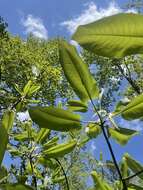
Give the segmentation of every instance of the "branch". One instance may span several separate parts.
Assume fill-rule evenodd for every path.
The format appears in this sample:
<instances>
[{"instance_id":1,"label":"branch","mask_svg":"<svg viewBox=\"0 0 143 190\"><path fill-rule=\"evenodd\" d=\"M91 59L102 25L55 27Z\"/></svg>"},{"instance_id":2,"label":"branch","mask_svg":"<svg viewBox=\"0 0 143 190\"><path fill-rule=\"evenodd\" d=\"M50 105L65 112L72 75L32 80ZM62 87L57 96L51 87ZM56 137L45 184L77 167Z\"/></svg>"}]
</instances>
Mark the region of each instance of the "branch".
<instances>
[{"instance_id":1,"label":"branch","mask_svg":"<svg viewBox=\"0 0 143 190\"><path fill-rule=\"evenodd\" d=\"M140 88L139 87L131 77L131 75L128 67L126 65L126 67L128 71L129 76L127 76L124 72L124 71L121 66L121 64L120 66L117 62L116 64L121 73L129 83L138 95L139 93L140 95Z\"/></svg>"},{"instance_id":2,"label":"branch","mask_svg":"<svg viewBox=\"0 0 143 190\"><path fill-rule=\"evenodd\" d=\"M35 186L35 190L37 190L37 181L36 177L34 173L33 163L32 162L32 158L30 154L29 161L30 159L30 164L33 176L34 186Z\"/></svg>"},{"instance_id":3,"label":"branch","mask_svg":"<svg viewBox=\"0 0 143 190\"><path fill-rule=\"evenodd\" d=\"M58 159L55 158L55 159L61 168L64 176L65 178L67 189L68 190L70 190L69 185L68 179L65 171L61 163Z\"/></svg>"},{"instance_id":4,"label":"branch","mask_svg":"<svg viewBox=\"0 0 143 190\"><path fill-rule=\"evenodd\" d=\"M112 147L109 140L104 127L104 121L103 121L101 116L97 110L91 97L89 93L88 92L89 97L94 109L98 116L100 120L100 124L103 134L103 135L105 139L111 155L112 157L113 162L115 166L121 181L123 185L123 190L127 190L126 182L124 181L121 173L117 162L115 156L114 152L113 151Z\"/></svg>"},{"instance_id":5,"label":"branch","mask_svg":"<svg viewBox=\"0 0 143 190\"><path fill-rule=\"evenodd\" d=\"M137 176L142 173L143 173L143 170L140 171L136 173L135 174L123 179L124 181L129 180Z\"/></svg>"}]
</instances>

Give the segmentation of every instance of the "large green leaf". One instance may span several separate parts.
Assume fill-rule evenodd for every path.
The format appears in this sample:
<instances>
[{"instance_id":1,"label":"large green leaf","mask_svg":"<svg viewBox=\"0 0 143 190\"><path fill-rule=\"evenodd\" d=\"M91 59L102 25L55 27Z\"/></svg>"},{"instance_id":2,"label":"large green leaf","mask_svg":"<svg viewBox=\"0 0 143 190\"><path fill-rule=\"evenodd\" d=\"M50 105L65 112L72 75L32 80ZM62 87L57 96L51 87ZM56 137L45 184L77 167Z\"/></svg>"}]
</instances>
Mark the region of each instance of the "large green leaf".
<instances>
[{"instance_id":1,"label":"large green leaf","mask_svg":"<svg viewBox=\"0 0 143 190\"><path fill-rule=\"evenodd\" d=\"M139 134L137 131L125 128L121 128L122 127L118 128L114 128L116 129L112 128L109 128L109 133L113 139L114 139L121 145L126 145L131 138L136 135Z\"/></svg>"},{"instance_id":2,"label":"large green leaf","mask_svg":"<svg viewBox=\"0 0 143 190\"><path fill-rule=\"evenodd\" d=\"M0 165L1 165L5 152L7 147L8 141L8 133L11 128L12 128L14 120L14 117L15 115L13 111L6 111L3 116L2 119L0 129Z\"/></svg>"},{"instance_id":3,"label":"large green leaf","mask_svg":"<svg viewBox=\"0 0 143 190\"><path fill-rule=\"evenodd\" d=\"M80 45L89 50L99 55L109 57L114 57L118 58L133 54L143 53L143 24L142 19L143 21L143 15L136 14L130 13L121 13L119 14L107 17L86 25L79 26L76 32L73 36L73 40L77 41Z\"/></svg>"},{"instance_id":4,"label":"large green leaf","mask_svg":"<svg viewBox=\"0 0 143 190\"><path fill-rule=\"evenodd\" d=\"M33 121L39 125L39 127L43 128L47 128L52 130L61 131L68 131L74 129L80 129L81 125L80 124L80 116L69 111L58 108L52 107L35 107L31 109L29 109L30 118L31 117Z\"/></svg>"},{"instance_id":5,"label":"large green leaf","mask_svg":"<svg viewBox=\"0 0 143 190\"><path fill-rule=\"evenodd\" d=\"M96 98L98 95L99 94L98 89L96 83L89 70L87 64L84 63L78 54L74 46L73 46L69 44L65 41L60 41L59 44L59 50L60 62L63 69L66 77L71 85L73 89L77 95L81 100L81 101L86 102L91 98Z\"/></svg>"},{"instance_id":6,"label":"large green leaf","mask_svg":"<svg viewBox=\"0 0 143 190\"><path fill-rule=\"evenodd\" d=\"M127 120L131 120L138 119L143 117L143 94L140 95L134 98L133 99L121 112L123 118Z\"/></svg>"},{"instance_id":7,"label":"large green leaf","mask_svg":"<svg viewBox=\"0 0 143 190\"><path fill-rule=\"evenodd\" d=\"M49 158L55 158L62 157L67 154L71 152L72 152L72 151L75 147L77 145L77 141L75 140L73 140L67 143L59 144L53 147L49 148L43 152L45 155L46 156Z\"/></svg>"},{"instance_id":8,"label":"large green leaf","mask_svg":"<svg viewBox=\"0 0 143 190\"><path fill-rule=\"evenodd\" d=\"M132 158L127 152L124 156L125 159L128 166L132 171L132 172L136 173L143 170L143 166L137 161ZM142 179L143 179L143 173L142 173L137 176Z\"/></svg>"},{"instance_id":9,"label":"large green leaf","mask_svg":"<svg viewBox=\"0 0 143 190\"><path fill-rule=\"evenodd\" d=\"M31 187L26 185L18 184L19 183L15 184L6 184L0 185L0 190L35 190Z\"/></svg>"}]
</instances>

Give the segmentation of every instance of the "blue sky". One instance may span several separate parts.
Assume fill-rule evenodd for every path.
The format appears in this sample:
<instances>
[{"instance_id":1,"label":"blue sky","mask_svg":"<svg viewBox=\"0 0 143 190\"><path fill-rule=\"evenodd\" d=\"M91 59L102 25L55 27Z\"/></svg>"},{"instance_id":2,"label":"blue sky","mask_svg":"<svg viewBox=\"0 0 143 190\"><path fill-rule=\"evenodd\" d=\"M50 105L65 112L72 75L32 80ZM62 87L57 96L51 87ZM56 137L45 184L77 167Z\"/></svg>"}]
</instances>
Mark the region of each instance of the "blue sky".
<instances>
[{"instance_id":1,"label":"blue sky","mask_svg":"<svg viewBox=\"0 0 143 190\"><path fill-rule=\"evenodd\" d=\"M8 24L8 30L14 35L18 35L22 37L22 38L26 38L29 32L33 33L36 36L46 39L53 37L60 36L64 37L69 38L79 24L84 24L98 19L104 16L106 16L120 12L124 11L122 8L127 1L125 0L116 0L118 1L105 0L46 0L0 0L0 15L5 19ZM131 140L128 145L123 148L120 146L114 143L113 144L114 149L116 152L118 159L120 159L123 153L127 151L137 159L143 162L143 158L141 156L140 151L142 148L143 143L142 142L142 135L135 137ZM89 144L94 150L95 155L99 156L99 151L102 150L106 158L109 158L108 149L104 142L102 137L100 137L95 140L95 143ZM122 127L129 125L123 121L119 121L122 122ZM138 127L138 122L131 124Z\"/></svg>"},{"instance_id":2,"label":"blue sky","mask_svg":"<svg viewBox=\"0 0 143 190\"><path fill-rule=\"evenodd\" d=\"M21 0L23 1L15 0L11 1L7 0L0 0L0 10L1 14L8 23L9 25L8 29L12 34L19 35L24 38L25 38L30 28L34 27L33 31L40 30L44 37L44 38L49 37L54 37L60 35L68 37L71 32L72 28L76 28L74 26L85 22L85 17L86 15L87 20L86 22L90 22L99 18L105 15L106 16L118 12L123 11L118 7L123 7L126 1L127 0L119 0L115 1L107 0L71 0L73 1L67 0ZM112 2L116 2L116 5L111 5ZM65 25L63 24L65 21L69 21ZM80 19L84 20L81 23ZM34 24L37 23L37 28ZM70 28L70 32L69 29L67 29Z\"/></svg>"}]
</instances>

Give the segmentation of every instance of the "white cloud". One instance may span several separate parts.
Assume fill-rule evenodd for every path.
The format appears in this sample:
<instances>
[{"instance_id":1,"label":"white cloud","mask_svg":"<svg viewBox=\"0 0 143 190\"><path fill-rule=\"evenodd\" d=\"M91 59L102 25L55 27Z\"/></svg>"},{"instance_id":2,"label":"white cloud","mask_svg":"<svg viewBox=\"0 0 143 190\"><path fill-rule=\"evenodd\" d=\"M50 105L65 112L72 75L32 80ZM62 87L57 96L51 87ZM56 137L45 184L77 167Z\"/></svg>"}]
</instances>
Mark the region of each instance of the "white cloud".
<instances>
[{"instance_id":1,"label":"white cloud","mask_svg":"<svg viewBox=\"0 0 143 190\"><path fill-rule=\"evenodd\" d=\"M118 6L118 5L114 3L110 3L108 7L106 8L99 8L99 10L94 2L91 2L85 6L88 7L84 10L83 10L81 14L75 18L74 18L70 20L65 21L59 24L62 26L66 27L67 30L71 33L75 32L76 28L80 25L88 24L88 23L101 19L103 17L104 17L108 16L113 15L124 11ZM129 12L137 12L133 9L130 9L126 11Z\"/></svg>"},{"instance_id":2,"label":"white cloud","mask_svg":"<svg viewBox=\"0 0 143 190\"><path fill-rule=\"evenodd\" d=\"M31 33L36 37L43 39L48 39L48 32L44 25L42 20L40 18L36 17L32 16L34 15L29 14L27 17L22 19L22 24L25 28L25 33L27 34Z\"/></svg>"}]
</instances>

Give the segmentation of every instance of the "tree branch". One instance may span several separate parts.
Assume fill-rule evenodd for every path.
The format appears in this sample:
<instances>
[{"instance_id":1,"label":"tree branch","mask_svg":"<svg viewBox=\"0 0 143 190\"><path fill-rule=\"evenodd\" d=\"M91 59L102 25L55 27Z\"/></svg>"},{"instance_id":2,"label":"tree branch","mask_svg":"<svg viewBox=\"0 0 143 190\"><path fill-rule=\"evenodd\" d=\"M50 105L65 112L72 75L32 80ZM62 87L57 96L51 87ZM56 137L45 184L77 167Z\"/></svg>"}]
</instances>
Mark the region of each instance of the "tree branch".
<instances>
[{"instance_id":1,"label":"tree branch","mask_svg":"<svg viewBox=\"0 0 143 190\"><path fill-rule=\"evenodd\" d=\"M123 179L125 181L129 180L137 176L142 173L143 173L143 170L140 171L136 173L135 174Z\"/></svg>"},{"instance_id":2,"label":"tree branch","mask_svg":"<svg viewBox=\"0 0 143 190\"><path fill-rule=\"evenodd\" d=\"M65 178L67 189L68 190L70 190L69 185L68 179L65 171L61 163L58 159L55 158L55 159L61 168L64 176Z\"/></svg>"},{"instance_id":3,"label":"tree branch","mask_svg":"<svg viewBox=\"0 0 143 190\"><path fill-rule=\"evenodd\" d=\"M124 181L121 173L117 162L115 156L115 155L109 140L104 127L104 121L103 121L101 116L97 110L91 97L89 93L88 94L89 96L94 109L98 116L100 120L100 124L103 134L103 135L105 139L111 155L112 159L118 173L120 179L123 185L123 190L127 190L126 182Z\"/></svg>"}]
</instances>

